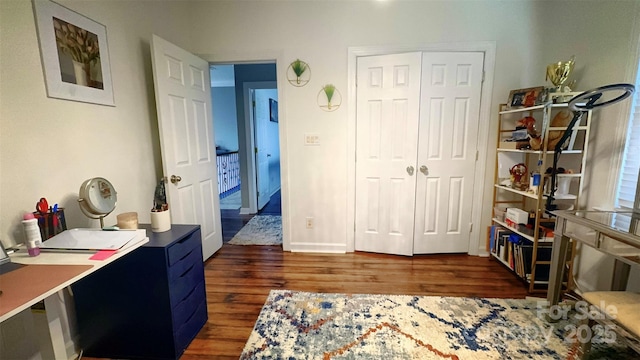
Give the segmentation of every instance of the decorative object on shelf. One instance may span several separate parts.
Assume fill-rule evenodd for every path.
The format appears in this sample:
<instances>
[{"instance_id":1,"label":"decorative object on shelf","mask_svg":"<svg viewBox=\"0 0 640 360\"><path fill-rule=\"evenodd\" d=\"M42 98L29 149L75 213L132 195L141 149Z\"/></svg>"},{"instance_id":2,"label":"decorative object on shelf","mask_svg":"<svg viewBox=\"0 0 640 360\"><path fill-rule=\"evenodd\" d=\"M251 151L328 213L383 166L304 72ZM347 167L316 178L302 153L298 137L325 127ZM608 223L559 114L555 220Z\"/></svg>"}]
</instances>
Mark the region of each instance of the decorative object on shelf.
<instances>
[{"instance_id":1,"label":"decorative object on shelf","mask_svg":"<svg viewBox=\"0 0 640 360\"><path fill-rule=\"evenodd\" d=\"M544 194L548 195L551 191L550 190L550 180L552 175L572 174L575 172L571 169L566 169L563 167L551 168L553 167L548 167L544 174L544 184L543 188ZM563 184L557 184L558 186L556 188L557 195L567 195L571 181L572 177L561 177Z\"/></svg>"},{"instance_id":2,"label":"decorative object on shelf","mask_svg":"<svg viewBox=\"0 0 640 360\"><path fill-rule=\"evenodd\" d=\"M567 110L562 110L556 114L550 123L550 127L565 127L569 124L571 117L571 113ZM548 143L547 148L554 148L559 141L563 134L563 131L560 130L548 131ZM531 137L530 142L531 148L534 150L540 150L542 146L542 143L544 140L542 136Z\"/></svg>"},{"instance_id":3,"label":"decorative object on shelf","mask_svg":"<svg viewBox=\"0 0 640 360\"><path fill-rule=\"evenodd\" d=\"M574 115L555 147L553 159L553 169L557 168L559 157L562 151L562 146L569 137L575 124L580 122L584 113L593 109L614 104L623 100L631 96L635 90L635 86L631 84L619 83L621 84L613 84L600 87L584 92L572 98L569 102L568 106ZM557 209L553 202L556 189L557 173L553 172L551 178L550 193L547 199L546 210L551 211Z\"/></svg>"},{"instance_id":4,"label":"decorative object on shelf","mask_svg":"<svg viewBox=\"0 0 640 360\"><path fill-rule=\"evenodd\" d=\"M33 0L36 19L40 49L48 96L54 98L78 101L104 105L115 106L110 70L110 65L105 26L77 13L54 2L43 0Z\"/></svg>"},{"instance_id":5,"label":"decorative object on shelf","mask_svg":"<svg viewBox=\"0 0 640 360\"><path fill-rule=\"evenodd\" d=\"M84 215L92 219L100 219L100 228L104 228L104 217L110 214L115 208L117 201L117 193L111 183L107 180L100 177L91 178L83 182L80 188L78 201L81 210Z\"/></svg>"},{"instance_id":6,"label":"decorative object on shelf","mask_svg":"<svg viewBox=\"0 0 640 360\"><path fill-rule=\"evenodd\" d=\"M575 83L575 79L568 87L564 85L568 79L574 68L575 64L575 56L571 56L570 60L563 62L562 61L555 63L549 64L546 69L546 75L545 80L550 80L555 87L554 92L570 92Z\"/></svg>"},{"instance_id":7,"label":"decorative object on shelf","mask_svg":"<svg viewBox=\"0 0 640 360\"><path fill-rule=\"evenodd\" d=\"M310 81L311 71L309 65L305 62L299 59L295 59L289 66L287 70L287 79L292 86L300 87L304 86Z\"/></svg>"},{"instance_id":8,"label":"decorative object on shelf","mask_svg":"<svg viewBox=\"0 0 640 360\"><path fill-rule=\"evenodd\" d=\"M541 181L541 174L537 173L532 173L530 177L530 180L529 187L528 191L536 195L538 194L539 189Z\"/></svg>"},{"instance_id":9,"label":"decorative object on shelf","mask_svg":"<svg viewBox=\"0 0 640 360\"><path fill-rule=\"evenodd\" d=\"M540 87L535 87L523 89L512 90L509 95L507 103L508 108L513 109L533 106L539 104L540 102L539 98L544 89L544 86L538 86Z\"/></svg>"},{"instance_id":10,"label":"decorative object on shelf","mask_svg":"<svg viewBox=\"0 0 640 360\"><path fill-rule=\"evenodd\" d=\"M537 135L536 129L535 127L536 123L536 119L531 116L527 116L515 122L516 129L526 129L528 134L533 136Z\"/></svg>"},{"instance_id":11,"label":"decorative object on shelf","mask_svg":"<svg viewBox=\"0 0 640 360\"><path fill-rule=\"evenodd\" d=\"M319 107L325 111L330 112L337 110L340 106L342 101L342 97L340 93L333 84L327 84L318 92L317 100Z\"/></svg>"},{"instance_id":12,"label":"decorative object on shelf","mask_svg":"<svg viewBox=\"0 0 640 360\"><path fill-rule=\"evenodd\" d=\"M524 191L528 189L529 181L527 176L528 172L526 165L524 163L520 163L515 165L510 169L511 179L511 184L513 189Z\"/></svg>"}]
</instances>

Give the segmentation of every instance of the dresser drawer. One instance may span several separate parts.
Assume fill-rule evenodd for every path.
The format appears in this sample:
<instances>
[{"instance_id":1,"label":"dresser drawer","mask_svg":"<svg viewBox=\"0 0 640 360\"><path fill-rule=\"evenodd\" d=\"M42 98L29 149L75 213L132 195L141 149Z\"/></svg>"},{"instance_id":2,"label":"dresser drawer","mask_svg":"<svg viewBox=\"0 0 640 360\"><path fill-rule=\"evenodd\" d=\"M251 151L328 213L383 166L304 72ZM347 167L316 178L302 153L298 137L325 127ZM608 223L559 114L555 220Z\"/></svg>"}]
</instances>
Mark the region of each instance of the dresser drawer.
<instances>
[{"instance_id":1,"label":"dresser drawer","mask_svg":"<svg viewBox=\"0 0 640 360\"><path fill-rule=\"evenodd\" d=\"M197 262L192 264L192 266L186 269L184 273L169 280L169 295L172 309L173 308L188 296L199 283L204 282L203 262Z\"/></svg>"},{"instance_id":2,"label":"dresser drawer","mask_svg":"<svg viewBox=\"0 0 640 360\"><path fill-rule=\"evenodd\" d=\"M175 334L176 348L176 353L181 355L189 344L195 337L206 322L208 317L206 305L206 301L204 300L198 304L198 305L193 313L182 326L178 328Z\"/></svg>"},{"instance_id":3,"label":"dresser drawer","mask_svg":"<svg viewBox=\"0 0 640 360\"><path fill-rule=\"evenodd\" d=\"M170 246L167 250L168 265L171 266L182 259L189 254L192 250L196 248L201 247L201 234L200 230L194 232L177 242Z\"/></svg>"},{"instance_id":4,"label":"dresser drawer","mask_svg":"<svg viewBox=\"0 0 640 360\"><path fill-rule=\"evenodd\" d=\"M193 249L182 258L176 262L168 268L168 276L170 282L177 281L185 276L193 268L198 271L204 271L203 267L202 254L201 247L197 247Z\"/></svg>"},{"instance_id":5,"label":"dresser drawer","mask_svg":"<svg viewBox=\"0 0 640 360\"><path fill-rule=\"evenodd\" d=\"M174 328L179 329L192 316L195 310L198 306L205 298L206 301L205 290L205 285L204 281L195 286L190 293L187 294L186 298L177 304L173 310L173 318Z\"/></svg>"}]
</instances>

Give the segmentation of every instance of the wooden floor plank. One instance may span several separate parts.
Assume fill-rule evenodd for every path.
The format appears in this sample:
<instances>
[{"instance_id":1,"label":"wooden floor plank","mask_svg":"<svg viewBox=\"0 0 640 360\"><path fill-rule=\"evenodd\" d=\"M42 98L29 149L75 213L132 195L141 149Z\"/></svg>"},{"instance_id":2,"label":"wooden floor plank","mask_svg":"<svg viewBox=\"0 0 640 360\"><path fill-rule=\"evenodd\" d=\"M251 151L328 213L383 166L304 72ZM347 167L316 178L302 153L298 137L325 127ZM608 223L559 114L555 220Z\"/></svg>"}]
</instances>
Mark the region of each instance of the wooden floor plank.
<instances>
[{"instance_id":1,"label":"wooden floor plank","mask_svg":"<svg viewBox=\"0 0 640 360\"><path fill-rule=\"evenodd\" d=\"M527 295L526 288L508 270L493 260L465 255L441 255L408 257L367 253L327 254L289 253L276 246L237 246L225 244L221 250L205 263L209 321L188 348L182 358L187 360L214 359L238 359L264 303L271 289L286 289L311 292L397 294L505 298L523 298Z\"/></svg>"},{"instance_id":2,"label":"wooden floor plank","mask_svg":"<svg viewBox=\"0 0 640 360\"><path fill-rule=\"evenodd\" d=\"M281 246L240 246L226 244L239 229L251 219L254 215L239 215L238 210L222 210L223 233L225 245L205 263L205 277L208 312L208 321L187 349L181 360L238 359L271 289L282 289L326 293L360 293L505 298L523 298L528 295L525 287L510 271L494 260L466 255L421 255L410 257L358 252L346 254L291 253L282 251ZM275 215L280 213L279 197L272 197L273 206L267 208L267 213Z\"/></svg>"}]
</instances>

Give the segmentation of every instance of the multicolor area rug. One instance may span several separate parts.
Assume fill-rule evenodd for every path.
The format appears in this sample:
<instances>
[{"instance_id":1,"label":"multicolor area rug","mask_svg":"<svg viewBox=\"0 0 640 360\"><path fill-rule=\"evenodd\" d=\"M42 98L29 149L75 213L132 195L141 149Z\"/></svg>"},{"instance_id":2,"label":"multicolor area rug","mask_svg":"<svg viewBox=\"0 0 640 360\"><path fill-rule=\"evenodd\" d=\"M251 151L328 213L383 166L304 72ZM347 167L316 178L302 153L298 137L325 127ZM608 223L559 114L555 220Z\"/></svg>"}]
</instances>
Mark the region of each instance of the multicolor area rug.
<instances>
[{"instance_id":1,"label":"multicolor area rug","mask_svg":"<svg viewBox=\"0 0 640 360\"><path fill-rule=\"evenodd\" d=\"M229 241L229 244L236 245L277 245L282 244L282 223L281 216L271 215L256 215Z\"/></svg>"},{"instance_id":2,"label":"multicolor area rug","mask_svg":"<svg viewBox=\"0 0 640 360\"><path fill-rule=\"evenodd\" d=\"M577 359L580 345L568 332L577 322L573 317L551 324L538 314L536 301L527 300L383 295L354 295L309 293L272 289L242 353L241 359L502 359ZM618 344L608 345L593 345L590 359L634 359L634 353Z\"/></svg>"}]
</instances>

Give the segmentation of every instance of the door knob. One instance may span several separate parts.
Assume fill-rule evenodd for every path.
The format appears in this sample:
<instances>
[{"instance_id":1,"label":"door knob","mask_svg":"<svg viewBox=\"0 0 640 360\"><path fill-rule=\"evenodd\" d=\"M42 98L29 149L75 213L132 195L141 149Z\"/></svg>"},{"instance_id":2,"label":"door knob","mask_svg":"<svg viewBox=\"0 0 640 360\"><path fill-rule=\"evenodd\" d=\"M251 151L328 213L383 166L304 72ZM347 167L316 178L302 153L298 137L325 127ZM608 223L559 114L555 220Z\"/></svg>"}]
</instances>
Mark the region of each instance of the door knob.
<instances>
[{"instance_id":1,"label":"door knob","mask_svg":"<svg viewBox=\"0 0 640 360\"><path fill-rule=\"evenodd\" d=\"M413 175L414 171L414 167L412 166L408 166L406 169L407 172L410 176Z\"/></svg>"},{"instance_id":2,"label":"door knob","mask_svg":"<svg viewBox=\"0 0 640 360\"><path fill-rule=\"evenodd\" d=\"M182 180L180 176L172 175L170 179L171 183L176 184Z\"/></svg>"},{"instance_id":3,"label":"door knob","mask_svg":"<svg viewBox=\"0 0 640 360\"><path fill-rule=\"evenodd\" d=\"M422 165L419 170L425 175L428 175L428 170L427 166L423 165Z\"/></svg>"}]
</instances>

